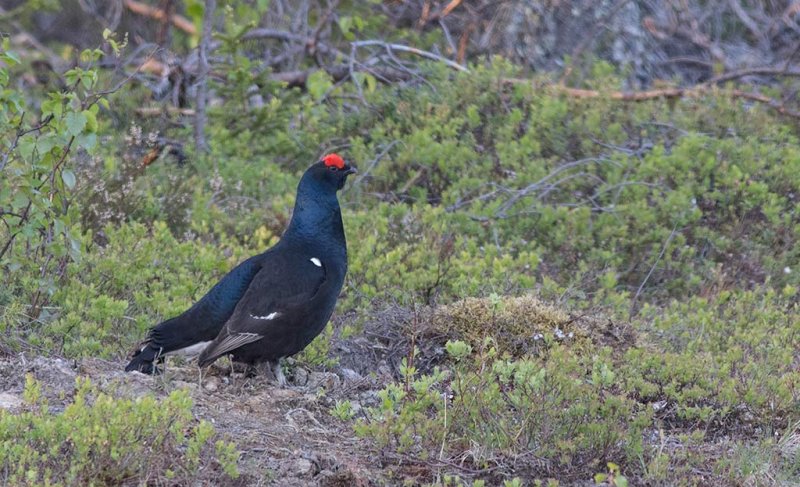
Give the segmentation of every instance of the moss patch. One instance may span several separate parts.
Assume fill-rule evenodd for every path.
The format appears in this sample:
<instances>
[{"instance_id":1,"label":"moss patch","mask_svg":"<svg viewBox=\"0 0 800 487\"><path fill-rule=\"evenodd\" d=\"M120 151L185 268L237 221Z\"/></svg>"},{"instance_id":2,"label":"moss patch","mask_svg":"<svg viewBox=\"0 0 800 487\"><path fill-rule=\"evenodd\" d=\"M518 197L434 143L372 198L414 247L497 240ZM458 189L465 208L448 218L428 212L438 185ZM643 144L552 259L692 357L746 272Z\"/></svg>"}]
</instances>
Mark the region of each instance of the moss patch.
<instances>
[{"instance_id":1,"label":"moss patch","mask_svg":"<svg viewBox=\"0 0 800 487\"><path fill-rule=\"evenodd\" d=\"M431 325L434 330L443 331L452 337L478 345L490 336L499 350L518 356L538 352L544 345L558 342L575 349L584 349L607 345L613 349L626 349L636 341L636 335L629 323L612 321L600 312L586 312L573 315L528 293L527 295L483 298L467 298L448 305L437 307L432 312Z\"/></svg>"}]
</instances>

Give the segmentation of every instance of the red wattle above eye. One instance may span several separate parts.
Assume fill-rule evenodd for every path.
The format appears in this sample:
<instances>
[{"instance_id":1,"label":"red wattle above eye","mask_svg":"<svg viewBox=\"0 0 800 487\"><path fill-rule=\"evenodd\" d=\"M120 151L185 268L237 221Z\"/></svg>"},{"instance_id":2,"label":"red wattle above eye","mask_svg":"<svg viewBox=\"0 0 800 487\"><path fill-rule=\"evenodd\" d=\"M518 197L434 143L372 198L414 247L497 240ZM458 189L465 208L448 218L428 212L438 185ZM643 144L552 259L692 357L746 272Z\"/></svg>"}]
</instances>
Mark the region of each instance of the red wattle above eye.
<instances>
[{"instance_id":1,"label":"red wattle above eye","mask_svg":"<svg viewBox=\"0 0 800 487\"><path fill-rule=\"evenodd\" d=\"M335 153L331 153L323 157L322 160L327 167L334 167L338 169L344 169L344 161L342 157Z\"/></svg>"}]
</instances>

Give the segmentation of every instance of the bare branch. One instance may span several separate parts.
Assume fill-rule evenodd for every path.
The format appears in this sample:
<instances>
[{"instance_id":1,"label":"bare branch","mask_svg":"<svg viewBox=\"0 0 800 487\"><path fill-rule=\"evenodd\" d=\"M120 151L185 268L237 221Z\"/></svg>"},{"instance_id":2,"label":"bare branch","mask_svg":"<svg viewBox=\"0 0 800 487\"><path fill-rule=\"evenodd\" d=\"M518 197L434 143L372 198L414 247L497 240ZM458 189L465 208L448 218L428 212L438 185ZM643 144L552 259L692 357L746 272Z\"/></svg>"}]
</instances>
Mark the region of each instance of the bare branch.
<instances>
[{"instance_id":1,"label":"bare branch","mask_svg":"<svg viewBox=\"0 0 800 487\"><path fill-rule=\"evenodd\" d=\"M208 151L208 147L205 135L206 117L206 108L208 93L207 81L209 72L208 55L209 46L211 39L211 32L216 4L216 0L205 0L203 19L203 31L198 50L199 64L196 99L196 111L194 129L195 146L198 153Z\"/></svg>"},{"instance_id":2,"label":"bare branch","mask_svg":"<svg viewBox=\"0 0 800 487\"><path fill-rule=\"evenodd\" d=\"M405 45L386 43L382 41L374 40L367 40L354 42L352 44L355 48L371 46L378 46L383 48L388 52L398 51L410 53L429 59L443 63L452 68L462 72L469 72L468 68L460 64L433 53Z\"/></svg>"},{"instance_id":3,"label":"bare branch","mask_svg":"<svg viewBox=\"0 0 800 487\"><path fill-rule=\"evenodd\" d=\"M168 19L177 28L191 35L197 35L197 31L193 23L188 19L180 15L169 15L161 9L151 6L136 0L123 0L126 8L132 12L144 16L161 21Z\"/></svg>"},{"instance_id":4,"label":"bare branch","mask_svg":"<svg viewBox=\"0 0 800 487\"><path fill-rule=\"evenodd\" d=\"M703 84L687 88L670 88L636 92L625 92L619 91L603 92L595 90L572 88L556 84L544 87L565 94L574 98L603 98L620 101L631 102L639 102L664 98L668 99L687 98L696 98L708 95L717 87ZM779 101L759 93L748 92L737 89L730 90L718 90L719 94L753 101L764 104L782 114L796 118L800 118L800 111L789 108ZM531 83L531 80L527 80L515 78L507 78L502 81L508 84Z\"/></svg>"}]
</instances>

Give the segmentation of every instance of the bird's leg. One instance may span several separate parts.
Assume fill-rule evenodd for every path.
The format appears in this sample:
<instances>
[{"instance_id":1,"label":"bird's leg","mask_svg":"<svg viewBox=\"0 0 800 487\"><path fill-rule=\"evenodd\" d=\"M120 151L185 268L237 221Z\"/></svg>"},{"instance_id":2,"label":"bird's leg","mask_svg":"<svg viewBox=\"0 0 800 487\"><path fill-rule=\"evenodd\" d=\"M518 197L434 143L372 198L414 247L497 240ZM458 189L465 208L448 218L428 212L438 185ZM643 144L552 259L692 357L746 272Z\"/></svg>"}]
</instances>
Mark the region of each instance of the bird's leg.
<instances>
[{"instance_id":1,"label":"bird's leg","mask_svg":"<svg viewBox=\"0 0 800 487\"><path fill-rule=\"evenodd\" d=\"M235 372L232 355L230 354L228 355L227 355L230 367L230 374L231 387L235 387L235 381L234 372Z\"/></svg>"},{"instance_id":2,"label":"bird's leg","mask_svg":"<svg viewBox=\"0 0 800 487\"><path fill-rule=\"evenodd\" d=\"M201 392L203 391L202 382L203 369L198 364L198 385L199 389Z\"/></svg>"},{"instance_id":3,"label":"bird's leg","mask_svg":"<svg viewBox=\"0 0 800 487\"><path fill-rule=\"evenodd\" d=\"M284 387L288 384L285 376L283 373L280 362L280 359L276 359L276 360L268 362L277 382L279 386Z\"/></svg>"}]
</instances>

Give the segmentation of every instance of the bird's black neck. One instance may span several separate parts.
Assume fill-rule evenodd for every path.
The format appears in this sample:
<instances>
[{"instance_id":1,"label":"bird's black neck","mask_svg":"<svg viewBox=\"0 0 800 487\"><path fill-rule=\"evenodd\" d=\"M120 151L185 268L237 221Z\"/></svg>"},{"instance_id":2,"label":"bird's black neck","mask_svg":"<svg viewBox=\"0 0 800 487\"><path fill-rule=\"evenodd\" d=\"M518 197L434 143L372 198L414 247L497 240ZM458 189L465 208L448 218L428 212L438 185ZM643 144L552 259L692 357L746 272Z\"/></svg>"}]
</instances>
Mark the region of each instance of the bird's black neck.
<instances>
[{"instance_id":1,"label":"bird's black neck","mask_svg":"<svg viewBox=\"0 0 800 487\"><path fill-rule=\"evenodd\" d=\"M307 246L311 246L316 250L327 252L345 253L346 246L340 206L335 194L323 194L317 193L305 194L300 190L295 206L291 221L283 236L282 241L298 243Z\"/></svg>"}]
</instances>

